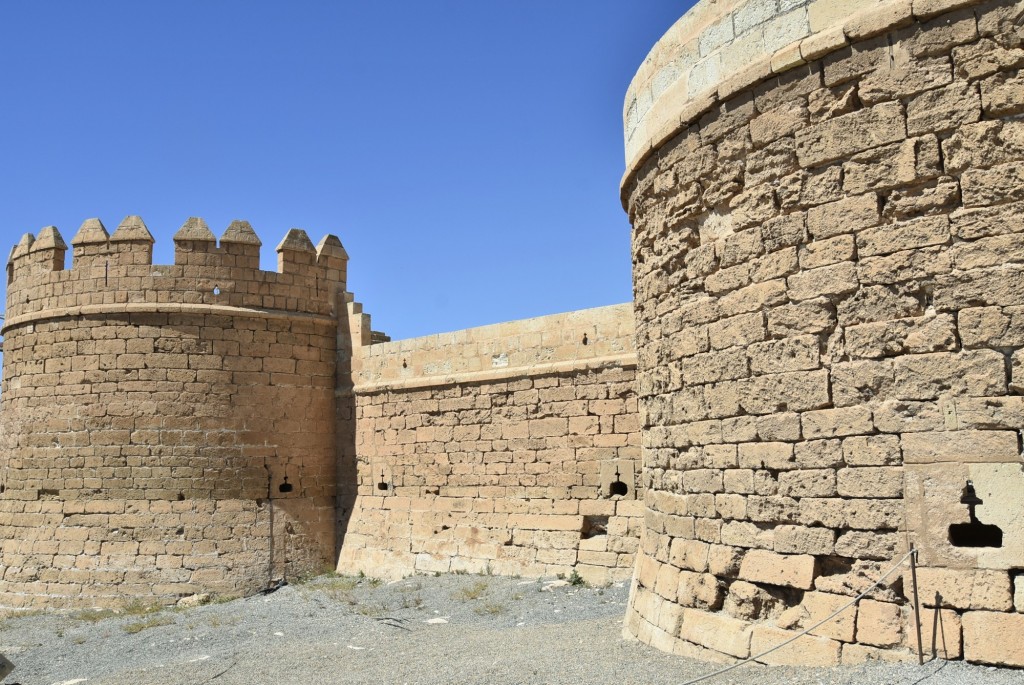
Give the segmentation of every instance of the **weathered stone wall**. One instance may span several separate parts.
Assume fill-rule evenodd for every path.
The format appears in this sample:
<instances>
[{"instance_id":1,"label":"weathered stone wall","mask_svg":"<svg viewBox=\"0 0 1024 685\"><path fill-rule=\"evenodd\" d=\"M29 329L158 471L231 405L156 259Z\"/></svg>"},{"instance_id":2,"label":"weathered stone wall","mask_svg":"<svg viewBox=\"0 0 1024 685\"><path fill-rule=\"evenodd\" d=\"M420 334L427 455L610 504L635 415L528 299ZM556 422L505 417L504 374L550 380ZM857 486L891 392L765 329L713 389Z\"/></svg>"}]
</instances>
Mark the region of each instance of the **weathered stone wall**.
<instances>
[{"instance_id":1,"label":"weathered stone wall","mask_svg":"<svg viewBox=\"0 0 1024 685\"><path fill-rule=\"evenodd\" d=\"M168 602L193 593L249 594L267 586L271 579L331 567L334 561L335 373L339 328L331 308L344 283L344 252L336 238L325 239L317 253L303 232L292 231L279 248L282 273L259 272L259 240L246 223L231 224L219 247L201 220L190 220L176 236L176 265L150 265L152 239L139 218L130 216L110 238L98 221L87 222L74 240L74 267L64 270L64 242L53 227L23 240L11 255L4 334L2 416L6 448L0 460L0 604L7 606L94 606L140 599ZM286 477L293 490L281 491Z\"/></svg>"},{"instance_id":2,"label":"weathered stone wall","mask_svg":"<svg viewBox=\"0 0 1024 685\"><path fill-rule=\"evenodd\" d=\"M1024 339L1024 241L1021 234L1024 92L1017 69L1024 64L1021 2L916 2L848 3L871 11L822 30L830 45L798 42L750 65L699 102L661 102L671 136L650 136L652 149L638 153L623 188L634 230L633 243L640 406L644 435L645 527L626 631L665 650L721 658L747 657L783 641L840 608L903 555L912 541L922 551L920 576L926 650L942 657L1022 666L1024 526L1019 502L1024 483L1019 434L1024 421L1021 374ZM916 647L908 603L909 577L896 577L841 617L765 659L770 662L827 664L903 654ZM969 479L981 498L977 518L1002 530L1001 546L955 547L950 527L971 520L960 498Z\"/></svg>"},{"instance_id":3,"label":"weathered stone wall","mask_svg":"<svg viewBox=\"0 0 1024 685\"><path fill-rule=\"evenodd\" d=\"M640 434L636 404L632 312L629 304L496 325L357 349L353 360L355 407L353 440L344 440L358 488L351 511L342 511L340 571L396 576L417 572L466 571L530 576L577 573L596 584L630 577L640 528L638 493ZM612 494L609 487L618 479L626 494Z\"/></svg>"}]
</instances>

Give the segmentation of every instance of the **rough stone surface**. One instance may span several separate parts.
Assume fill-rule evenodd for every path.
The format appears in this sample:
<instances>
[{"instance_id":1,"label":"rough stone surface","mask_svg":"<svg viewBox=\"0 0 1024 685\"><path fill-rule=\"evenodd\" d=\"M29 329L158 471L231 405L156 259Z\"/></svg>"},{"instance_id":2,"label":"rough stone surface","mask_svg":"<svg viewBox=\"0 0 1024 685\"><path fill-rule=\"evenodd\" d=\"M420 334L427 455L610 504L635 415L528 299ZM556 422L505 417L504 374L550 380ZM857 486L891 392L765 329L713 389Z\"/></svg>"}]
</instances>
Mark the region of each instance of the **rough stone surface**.
<instances>
[{"instance_id":1,"label":"rough stone surface","mask_svg":"<svg viewBox=\"0 0 1024 685\"><path fill-rule=\"evenodd\" d=\"M663 513L661 493L685 492L695 539L737 548L740 568L720 577L740 589L728 592L721 611L756 622L752 641L768 630L791 630L862 589L905 554L908 538L919 548L925 606L938 603L934 654L956 659L961 652L960 615L987 612L1018 616L1011 575L1024 566L1024 518L1009 496L1020 485L1020 411L1015 408L1024 384L1024 255L1019 216L1024 204L1024 129L1017 118L1024 108L1018 73L1024 58L1012 2L885 3L843 23L844 45L824 35L809 42L805 59L826 43L833 50L788 75L720 94L721 102L665 142L666 149L703 149L729 161L709 166L707 158L657 153L628 174L622 190L632 226L640 410L647 430L665 430L657 458L644 460L651 512ZM908 647L906 620L909 584L907 578L872 593L848 626L838 621L818 631L820 660L839 658L841 644L859 645L849 660ZM985 502L977 508L978 519L1003 531L1001 547L967 547L952 543L950 526L969 522L967 506L959 500L969 479ZM695 359L692 369L665 344L681 312L709 332L714 355ZM648 515L640 558L669 565L677 535ZM681 206L652 179L668 173L704 186ZM811 24L824 32L850 5L810 6ZM719 422L714 448L692 437L691 426ZM673 277L690 252L700 255L700 268Z\"/></svg>"}]
</instances>

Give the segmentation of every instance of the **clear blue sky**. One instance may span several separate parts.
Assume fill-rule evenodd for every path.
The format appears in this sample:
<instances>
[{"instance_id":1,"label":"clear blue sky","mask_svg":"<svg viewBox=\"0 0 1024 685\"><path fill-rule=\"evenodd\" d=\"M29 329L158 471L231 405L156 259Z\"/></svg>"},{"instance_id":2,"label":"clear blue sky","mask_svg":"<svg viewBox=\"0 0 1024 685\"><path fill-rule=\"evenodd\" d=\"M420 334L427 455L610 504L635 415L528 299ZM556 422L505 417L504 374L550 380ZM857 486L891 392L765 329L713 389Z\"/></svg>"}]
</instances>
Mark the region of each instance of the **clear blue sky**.
<instances>
[{"instance_id":1,"label":"clear blue sky","mask_svg":"<svg viewBox=\"0 0 1024 685\"><path fill-rule=\"evenodd\" d=\"M350 254L349 287L373 316L374 328L400 338L630 300L629 224L618 202L618 183L624 170L621 113L626 86L652 45L693 2L678 0L411 0L387 2L243 2L239 1L95 2L4 2L0 8L0 56L4 65L0 101L0 231L5 255L21 234L54 224L69 241L83 220L98 215L111 232L125 215L140 213L157 239L156 262L173 261L172 235L189 215L203 216L218 235L234 217L250 220L264 242L263 268L275 268L274 247L289 227L305 228L315 242L328 231L339 235Z\"/></svg>"}]
</instances>

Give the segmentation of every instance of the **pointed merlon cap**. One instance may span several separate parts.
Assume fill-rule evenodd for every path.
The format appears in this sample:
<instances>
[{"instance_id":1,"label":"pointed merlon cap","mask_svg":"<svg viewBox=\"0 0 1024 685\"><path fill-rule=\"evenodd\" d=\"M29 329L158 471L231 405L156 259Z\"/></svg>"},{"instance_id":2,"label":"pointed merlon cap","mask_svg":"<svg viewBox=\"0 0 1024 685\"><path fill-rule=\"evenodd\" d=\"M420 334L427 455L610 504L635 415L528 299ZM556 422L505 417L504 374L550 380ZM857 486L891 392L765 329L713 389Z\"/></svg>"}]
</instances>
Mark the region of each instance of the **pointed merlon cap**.
<instances>
[{"instance_id":1,"label":"pointed merlon cap","mask_svg":"<svg viewBox=\"0 0 1024 685\"><path fill-rule=\"evenodd\" d=\"M301 229L291 228L276 248L276 252L290 251L315 253L316 249L305 231Z\"/></svg>"},{"instance_id":2,"label":"pointed merlon cap","mask_svg":"<svg viewBox=\"0 0 1024 685\"><path fill-rule=\"evenodd\" d=\"M324 256L341 258L348 261L349 257L339 238L332 234L328 234L317 244L316 251L319 259Z\"/></svg>"},{"instance_id":3,"label":"pointed merlon cap","mask_svg":"<svg viewBox=\"0 0 1024 685\"><path fill-rule=\"evenodd\" d=\"M106 243L109 238L109 234L99 218L91 218L83 222L71 242L73 246L91 244Z\"/></svg>"},{"instance_id":4,"label":"pointed merlon cap","mask_svg":"<svg viewBox=\"0 0 1024 685\"><path fill-rule=\"evenodd\" d=\"M249 222L242 220L233 220L220 238L220 243L237 243L261 246L262 242L251 226Z\"/></svg>"},{"instance_id":5,"label":"pointed merlon cap","mask_svg":"<svg viewBox=\"0 0 1024 685\"><path fill-rule=\"evenodd\" d=\"M189 217L179 230L174 235L172 240L176 241L216 242L216 238L204 220L199 217Z\"/></svg>"},{"instance_id":6,"label":"pointed merlon cap","mask_svg":"<svg viewBox=\"0 0 1024 685\"><path fill-rule=\"evenodd\" d=\"M136 215L130 215L123 220L110 238L110 242L147 242L151 244L155 242L153 237L144 223L141 217Z\"/></svg>"},{"instance_id":7,"label":"pointed merlon cap","mask_svg":"<svg viewBox=\"0 0 1024 685\"><path fill-rule=\"evenodd\" d=\"M30 233L25 233L21 238L15 247L11 255L12 260L25 256L31 251L32 246L35 241L35 237Z\"/></svg>"},{"instance_id":8,"label":"pointed merlon cap","mask_svg":"<svg viewBox=\"0 0 1024 685\"><path fill-rule=\"evenodd\" d=\"M58 230L55 226L49 226L42 229L32 246L30 251L35 252L45 250L67 250L68 247Z\"/></svg>"}]
</instances>

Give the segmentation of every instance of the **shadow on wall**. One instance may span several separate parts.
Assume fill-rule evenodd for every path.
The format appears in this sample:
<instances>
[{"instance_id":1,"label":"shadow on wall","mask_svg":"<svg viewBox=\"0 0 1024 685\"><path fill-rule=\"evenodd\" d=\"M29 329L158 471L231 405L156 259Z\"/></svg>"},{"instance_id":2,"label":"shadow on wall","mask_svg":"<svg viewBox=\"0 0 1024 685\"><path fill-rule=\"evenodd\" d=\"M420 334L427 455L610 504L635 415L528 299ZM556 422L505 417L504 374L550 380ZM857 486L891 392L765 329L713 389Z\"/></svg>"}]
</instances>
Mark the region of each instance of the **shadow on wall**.
<instances>
[{"instance_id":1,"label":"shadow on wall","mask_svg":"<svg viewBox=\"0 0 1024 685\"><path fill-rule=\"evenodd\" d=\"M335 569L353 513L358 487L356 442L356 415L352 363L354 341L344 293L338 293L336 305L338 314L336 384L336 493L336 524Z\"/></svg>"}]
</instances>

